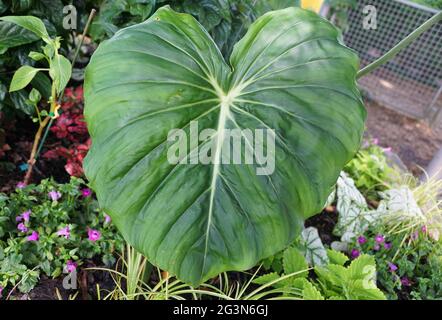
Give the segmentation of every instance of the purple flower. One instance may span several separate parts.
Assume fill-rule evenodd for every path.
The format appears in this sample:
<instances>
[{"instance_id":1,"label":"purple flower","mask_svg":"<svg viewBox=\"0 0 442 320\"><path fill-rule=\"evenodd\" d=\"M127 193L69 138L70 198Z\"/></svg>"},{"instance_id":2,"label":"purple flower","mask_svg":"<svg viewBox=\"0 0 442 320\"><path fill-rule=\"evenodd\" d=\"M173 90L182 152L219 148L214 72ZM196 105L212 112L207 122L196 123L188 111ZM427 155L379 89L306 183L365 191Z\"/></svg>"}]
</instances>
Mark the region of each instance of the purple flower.
<instances>
[{"instance_id":1,"label":"purple flower","mask_svg":"<svg viewBox=\"0 0 442 320\"><path fill-rule=\"evenodd\" d=\"M422 233L425 233L423 234L427 233L428 230L426 225L424 225L424 227L423 225L421 229Z\"/></svg>"},{"instance_id":2,"label":"purple flower","mask_svg":"<svg viewBox=\"0 0 442 320\"><path fill-rule=\"evenodd\" d=\"M66 264L66 271L70 273L76 270L77 266L77 263L72 261L73 260L68 260Z\"/></svg>"},{"instance_id":3,"label":"purple flower","mask_svg":"<svg viewBox=\"0 0 442 320\"><path fill-rule=\"evenodd\" d=\"M19 231L24 233L28 231L28 228L24 225L25 224L21 222L21 224L20 222L17 226L17 228Z\"/></svg>"},{"instance_id":4,"label":"purple flower","mask_svg":"<svg viewBox=\"0 0 442 320\"><path fill-rule=\"evenodd\" d=\"M412 240L417 240L419 237L419 233L420 232L416 231L411 235Z\"/></svg>"},{"instance_id":5,"label":"purple flower","mask_svg":"<svg viewBox=\"0 0 442 320\"><path fill-rule=\"evenodd\" d=\"M17 189L22 189L26 187L26 184L23 182L18 182L16 186Z\"/></svg>"},{"instance_id":6,"label":"purple flower","mask_svg":"<svg viewBox=\"0 0 442 320\"><path fill-rule=\"evenodd\" d=\"M82 196L86 198L90 196L91 196L92 192L91 189L87 188L85 188L81 190L82 194Z\"/></svg>"},{"instance_id":7,"label":"purple flower","mask_svg":"<svg viewBox=\"0 0 442 320\"><path fill-rule=\"evenodd\" d=\"M357 249L353 249L351 252L351 256L354 260L355 259L360 256L360 251Z\"/></svg>"},{"instance_id":8,"label":"purple flower","mask_svg":"<svg viewBox=\"0 0 442 320\"><path fill-rule=\"evenodd\" d=\"M34 231L33 231L31 235L27 237L27 240L30 241L37 241L39 240L39 236L38 232Z\"/></svg>"},{"instance_id":9,"label":"purple flower","mask_svg":"<svg viewBox=\"0 0 442 320\"><path fill-rule=\"evenodd\" d=\"M379 243L383 243L385 240L384 236L379 234L375 236L375 242Z\"/></svg>"},{"instance_id":10,"label":"purple flower","mask_svg":"<svg viewBox=\"0 0 442 320\"><path fill-rule=\"evenodd\" d=\"M380 249L380 245L379 244L375 244L373 248L375 251L379 251Z\"/></svg>"},{"instance_id":11,"label":"purple flower","mask_svg":"<svg viewBox=\"0 0 442 320\"><path fill-rule=\"evenodd\" d=\"M411 282L405 275L402 279L401 277L401 283L402 285L407 287L411 286Z\"/></svg>"},{"instance_id":12,"label":"purple flower","mask_svg":"<svg viewBox=\"0 0 442 320\"><path fill-rule=\"evenodd\" d=\"M58 191L53 190L48 193L49 198L53 201L56 201L61 198L61 193Z\"/></svg>"},{"instance_id":13,"label":"purple flower","mask_svg":"<svg viewBox=\"0 0 442 320\"><path fill-rule=\"evenodd\" d=\"M25 222L29 222L30 217L31 213L31 210L26 210L28 211L23 212L21 216L22 216L22 217Z\"/></svg>"},{"instance_id":14,"label":"purple flower","mask_svg":"<svg viewBox=\"0 0 442 320\"><path fill-rule=\"evenodd\" d=\"M391 242L388 242L384 243L384 247L387 251L388 250L392 248L392 243Z\"/></svg>"},{"instance_id":15,"label":"purple flower","mask_svg":"<svg viewBox=\"0 0 442 320\"><path fill-rule=\"evenodd\" d=\"M21 215L17 216L15 220L18 222L20 221L29 222L31 213L31 210L26 210L28 211L23 212Z\"/></svg>"},{"instance_id":16,"label":"purple flower","mask_svg":"<svg viewBox=\"0 0 442 320\"><path fill-rule=\"evenodd\" d=\"M97 230L92 229L88 228L88 239L93 242L94 242L100 239L101 235L99 231Z\"/></svg>"},{"instance_id":17,"label":"purple flower","mask_svg":"<svg viewBox=\"0 0 442 320\"><path fill-rule=\"evenodd\" d=\"M105 224L109 224L111 221L111 217L109 215L105 214L104 213L105 223Z\"/></svg>"},{"instance_id":18,"label":"purple flower","mask_svg":"<svg viewBox=\"0 0 442 320\"><path fill-rule=\"evenodd\" d=\"M394 272L398 270L398 269L397 265L394 264L390 262L387 263L391 272Z\"/></svg>"},{"instance_id":19,"label":"purple flower","mask_svg":"<svg viewBox=\"0 0 442 320\"><path fill-rule=\"evenodd\" d=\"M62 236L66 238L67 239L71 238L70 237L70 230L69 226L65 226L67 227L60 229L57 233L58 236Z\"/></svg>"},{"instance_id":20,"label":"purple flower","mask_svg":"<svg viewBox=\"0 0 442 320\"><path fill-rule=\"evenodd\" d=\"M361 244L361 245L366 243L367 241L367 239L363 236L359 236L358 239L358 243Z\"/></svg>"}]
</instances>

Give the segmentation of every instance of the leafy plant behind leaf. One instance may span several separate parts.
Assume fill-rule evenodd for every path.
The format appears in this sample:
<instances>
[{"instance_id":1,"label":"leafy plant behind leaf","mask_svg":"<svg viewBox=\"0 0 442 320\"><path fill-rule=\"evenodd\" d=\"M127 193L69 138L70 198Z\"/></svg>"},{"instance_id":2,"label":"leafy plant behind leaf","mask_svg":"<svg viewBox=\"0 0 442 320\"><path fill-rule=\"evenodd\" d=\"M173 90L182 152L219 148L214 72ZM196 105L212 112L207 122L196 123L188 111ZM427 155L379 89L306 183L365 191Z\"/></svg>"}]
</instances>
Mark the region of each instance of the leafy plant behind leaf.
<instances>
[{"instance_id":1,"label":"leafy plant behind leaf","mask_svg":"<svg viewBox=\"0 0 442 320\"><path fill-rule=\"evenodd\" d=\"M359 146L364 126L365 110L354 80L359 65L357 55L338 41L339 32L328 22L312 12L294 8L267 13L255 22L241 41L236 44L228 65L208 34L191 15L177 13L166 7L157 11L148 21L120 31L97 49L86 71L85 92L85 115L93 143L84 164L86 174L96 191L101 204L130 243L156 265L195 285L226 270L244 270L288 246L300 232L303 220L321 211L342 167L352 158ZM257 165L216 165L224 147L224 129L274 129L276 142L275 173L265 176L256 175ZM212 128L218 133L199 146L212 142L215 164L173 165L167 161L168 144L167 139L170 129L181 128L188 133L190 121L198 121L199 129Z\"/></svg>"},{"instance_id":2,"label":"leafy plant behind leaf","mask_svg":"<svg viewBox=\"0 0 442 320\"><path fill-rule=\"evenodd\" d=\"M238 40L242 38L251 24L259 17L269 11L287 8L301 5L299 0L206 0L202 1L198 0L146 0L142 1L130 0L106 0L101 3L98 16L94 21L92 25L90 34L95 41L101 41L112 36L121 28L145 21L155 11L152 9L161 7L165 5L169 5L176 11L190 14L198 20L211 35L224 57L229 57L234 45Z\"/></svg>"},{"instance_id":3,"label":"leafy plant behind leaf","mask_svg":"<svg viewBox=\"0 0 442 320\"><path fill-rule=\"evenodd\" d=\"M301 245L304 251L306 258L310 266L315 266L317 265L322 266L328 264L329 260L326 249L324 247L318 233L317 229L313 227L308 227L302 231L301 236Z\"/></svg>"}]
</instances>

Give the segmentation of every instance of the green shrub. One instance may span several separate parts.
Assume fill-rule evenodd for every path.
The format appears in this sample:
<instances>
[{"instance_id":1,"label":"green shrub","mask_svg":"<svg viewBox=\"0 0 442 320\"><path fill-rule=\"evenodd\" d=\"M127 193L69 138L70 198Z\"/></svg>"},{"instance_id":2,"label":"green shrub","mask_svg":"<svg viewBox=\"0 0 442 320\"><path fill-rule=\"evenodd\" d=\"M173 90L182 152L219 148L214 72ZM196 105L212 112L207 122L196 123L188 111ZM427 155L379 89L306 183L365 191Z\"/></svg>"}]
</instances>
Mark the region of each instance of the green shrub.
<instances>
[{"instance_id":1,"label":"green shrub","mask_svg":"<svg viewBox=\"0 0 442 320\"><path fill-rule=\"evenodd\" d=\"M354 181L356 186L363 195L370 199L377 199L377 192L384 191L391 187L399 181L400 174L397 169L389 164L385 155L384 149L375 144L370 142L363 146L356 155L354 159L347 164L344 170Z\"/></svg>"},{"instance_id":2,"label":"green shrub","mask_svg":"<svg viewBox=\"0 0 442 320\"><path fill-rule=\"evenodd\" d=\"M276 272L266 274L253 280L254 283L261 285L272 283L285 276L292 274L294 275L282 281L275 282L274 287L282 288L286 288L287 294L292 294L306 300L384 300L385 296L380 289L376 288L376 265L374 257L367 255L361 255L357 257L353 261L349 263L349 259L343 254L339 252L331 250L327 251L330 262L327 265L314 267L314 277L308 278L308 272L302 272L309 267L301 252L292 247L284 251L282 260L283 264L283 276Z\"/></svg>"},{"instance_id":3,"label":"green shrub","mask_svg":"<svg viewBox=\"0 0 442 320\"><path fill-rule=\"evenodd\" d=\"M73 178L69 184L58 184L51 180L44 180L38 185L31 185L18 189L10 195L0 195L0 258L3 262L0 269L0 287L14 286L20 281L19 289L23 292L27 292L33 288L40 274L44 274L50 277L57 277L65 271L73 270L85 260L101 257L101 262L105 265L110 266L115 263L114 252L122 249L123 240L113 227L108 216L98 208L97 202L86 187L81 179Z\"/></svg>"}]
</instances>

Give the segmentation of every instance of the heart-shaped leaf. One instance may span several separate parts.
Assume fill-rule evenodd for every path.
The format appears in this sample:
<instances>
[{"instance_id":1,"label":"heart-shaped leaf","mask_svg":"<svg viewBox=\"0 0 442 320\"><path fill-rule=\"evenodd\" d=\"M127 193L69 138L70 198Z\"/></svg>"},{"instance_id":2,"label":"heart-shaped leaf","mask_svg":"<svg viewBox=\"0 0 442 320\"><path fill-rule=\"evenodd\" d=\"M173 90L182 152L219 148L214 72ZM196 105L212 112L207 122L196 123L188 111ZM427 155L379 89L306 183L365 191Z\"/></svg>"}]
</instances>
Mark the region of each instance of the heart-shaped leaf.
<instances>
[{"instance_id":1,"label":"heart-shaped leaf","mask_svg":"<svg viewBox=\"0 0 442 320\"><path fill-rule=\"evenodd\" d=\"M244 38L237 43L227 64L209 35L192 16L175 12L167 7L162 7L146 22L118 31L114 37L100 45L87 68L85 82L86 118L93 143L85 162L85 172L97 194L100 204L113 220L128 242L148 257L149 261L195 286L223 271L248 269L261 260L285 248L300 233L304 219L318 213L323 207L341 170L358 149L364 127L365 111L355 80L358 64L358 56L340 43L337 29L313 12L292 8L267 13L252 24ZM226 138L228 129L244 129L241 133L241 160L256 146L267 147L267 157L275 159L275 168L258 173L264 162L229 164L220 160L233 148L233 140ZM208 128L212 132L201 140L191 139L182 163L174 164L168 160L168 152L172 146L168 137L174 129L181 128L186 141L197 121L199 133ZM267 137L275 138L275 151L269 150L271 140L259 139L251 140L245 129L253 133L255 129L267 130ZM209 148L210 160L207 165L198 160L198 153Z\"/></svg>"}]
</instances>

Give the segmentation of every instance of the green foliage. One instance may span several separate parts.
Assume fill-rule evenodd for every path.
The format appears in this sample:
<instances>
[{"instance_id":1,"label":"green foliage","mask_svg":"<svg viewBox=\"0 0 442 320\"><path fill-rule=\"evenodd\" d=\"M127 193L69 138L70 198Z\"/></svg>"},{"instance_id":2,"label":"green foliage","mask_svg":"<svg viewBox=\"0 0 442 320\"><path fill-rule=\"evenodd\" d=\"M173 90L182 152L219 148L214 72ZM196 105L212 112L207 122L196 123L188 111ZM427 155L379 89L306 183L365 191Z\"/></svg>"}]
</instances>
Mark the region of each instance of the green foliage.
<instances>
[{"instance_id":1,"label":"green foliage","mask_svg":"<svg viewBox=\"0 0 442 320\"><path fill-rule=\"evenodd\" d=\"M397 168L396 168L389 163L383 149L375 144L368 143L361 148L354 159L350 161L344 169L354 181L355 185L362 194L369 199L376 199L378 192L383 191L398 183L400 174Z\"/></svg>"},{"instance_id":2,"label":"green foliage","mask_svg":"<svg viewBox=\"0 0 442 320\"><path fill-rule=\"evenodd\" d=\"M48 68L38 68L28 65L21 66L13 75L9 88L9 92L18 94L23 96L27 92L23 89L31 83L36 91L40 90L48 95L51 90L51 96L46 98L52 102L52 105L55 105L56 96L63 92L71 76L72 69L70 61L59 52L60 46L60 37L51 38L43 22L38 18L30 16L8 16L0 18L0 22L7 22L23 28L39 37L46 44L41 48L42 52L31 51L28 56L33 60L38 61L43 60L48 64ZM40 114L37 105L38 101L34 103L31 96L32 90L29 94L29 99L23 98L26 109L22 110L29 114L33 114L35 109L39 120L41 124ZM49 75L52 81L46 80L47 76L40 76L40 81L36 80L33 84L32 81L40 71L49 71ZM23 107L23 103L18 103L14 106L19 109Z\"/></svg>"},{"instance_id":3,"label":"green foliage","mask_svg":"<svg viewBox=\"0 0 442 320\"><path fill-rule=\"evenodd\" d=\"M345 266L348 259L341 253L330 250L327 251L331 262L325 266L315 266L314 271L316 278L307 278L308 272L303 272L295 276L276 283L275 286L279 288L284 287L287 292L294 292L302 298L308 300L384 300L385 296L376 286L376 265L374 257L367 255L361 255L347 266ZM296 263L284 263L284 271L282 275L276 272L266 274L253 280L254 283L262 285L276 280L279 278L292 273L302 271L307 269L307 263L299 251L293 248L288 248L284 253L284 261L296 261Z\"/></svg>"},{"instance_id":4,"label":"green foliage","mask_svg":"<svg viewBox=\"0 0 442 320\"><path fill-rule=\"evenodd\" d=\"M228 65L205 30L189 14L179 14L166 7L161 9L146 22L120 31L110 40L102 43L93 56L86 72L85 91L85 116L92 139L92 146L84 162L85 172L103 207L111 216L129 243L148 257L149 261L194 286L224 271L249 269L261 260L285 248L299 235L303 220L321 211L341 169L354 155L360 144L366 112L354 80L358 67L358 58L354 52L341 44L336 28L313 12L296 8L273 11L256 20L242 40L236 44ZM257 172L258 165L241 164L228 166L219 165L225 142L231 148L232 140L224 141L224 129L255 129L265 127L276 131L275 173L260 176ZM168 135L174 128L182 128L187 135L191 121L198 121L199 130L208 129L214 131L213 136L202 143L201 150L211 146L209 164L176 165L168 161ZM187 151L183 159L190 157Z\"/></svg>"},{"instance_id":5,"label":"green foliage","mask_svg":"<svg viewBox=\"0 0 442 320\"><path fill-rule=\"evenodd\" d=\"M417 3L420 4L437 9L442 9L442 0L412 0L412 1Z\"/></svg>"},{"instance_id":6,"label":"green foliage","mask_svg":"<svg viewBox=\"0 0 442 320\"><path fill-rule=\"evenodd\" d=\"M19 289L23 292L27 292L32 289L41 273L51 277L57 277L62 273L69 260L80 265L87 259L100 258L104 265L110 266L115 262L114 251L122 249L123 240L106 218L104 212L99 210L97 202L90 196L86 197L82 195L81 189L84 183L81 179L73 178L69 184L58 184L50 180L44 180L38 185L30 185L22 189L18 189L9 195L0 194L0 257L2 261L0 269L0 286L10 288L20 282ZM90 240L88 236L88 229L96 230L101 233L99 239L95 241ZM39 234L38 241L29 241L28 237L35 231ZM59 235L59 231L69 227L69 236ZM60 192L55 196L60 198L56 200L50 197L49 192ZM29 220L24 219L22 215L25 211L30 211Z\"/></svg>"},{"instance_id":7,"label":"green foliage","mask_svg":"<svg viewBox=\"0 0 442 320\"><path fill-rule=\"evenodd\" d=\"M142 22L148 18L152 12L153 8L156 4L156 0L144 0L140 1L132 0L106 0L102 1L93 1L98 7L98 14L91 26L89 33L93 40L99 42L110 37L121 28Z\"/></svg>"},{"instance_id":8,"label":"green foliage","mask_svg":"<svg viewBox=\"0 0 442 320\"><path fill-rule=\"evenodd\" d=\"M93 22L90 33L92 37L95 41L101 41L112 36L115 32L121 28L139 23L144 21L157 9L165 5L169 5L176 11L190 14L198 20L210 34L225 57L229 57L235 43L244 35L251 24L259 17L268 11L281 9L293 6L300 6L300 0L206 0L202 1L198 0L109 0L105 0L100 3L98 16Z\"/></svg>"},{"instance_id":9,"label":"green foliage","mask_svg":"<svg viewBox=\"0 0 442 320\"><path fill-rule=\"evenodd\" d=\"M10 87L9 91L11 92L16 91L22 89L28 85L32 80L38 71L42 70L28 66L21 66L15 73L11 81Z\"/></svg>"},{"instance_id":10,"label":"green foliage","mask_svg":"<svg viewBox=\"0 0 442 320\"><path fill-rule=\"evenodd\" d=\"M440 242L432 239L431 234L426 226L405 233L393 234L379 238L379 235L383 233L382 228L373 229L365 234L366 242L361 243L357 241L350 246L364 253L372 255L376 260L378 267L378 284L386 293L389 299L421 299L425 300L434 299L442 299L442 246Z\"/></svg>"},{"instance_id":11,"label":"green foliage","mask_svg":"<svg viewBox=\"0 0 442 320\"><path fill-rule=\"evenodd\" d=\"M8 92L13 73L22 65L27 65L32 67L39 68L40 64L35 57L30 57L29 53L40 49L45 43L41 38L47 39L50 37L61 36L66 41L63 41L64 46L61 50L64 55L68 55L69 45L69 30L65 30L62 25L64 16L63 11L63 6L72 2L67 0L38 0L26 1L2 0L0 3L0 15L3 17L10 16L6 20L0 21L0 98L0 111L6 112L12 115L16 114L20 115L24 114L31 115L35 114L35 108L27 102L30 89L25 88L14 92ZM32 86L38 90L46 100L50 98L50 81L48 76L40 72L32 80ZM81 17L82 13L82 5L77 5L78 13ZM78 25L81 29L82 22L81 18Z\"/></svg>"},{"instance_id":12,"label":"green foliage","mask_svg":"<svg viewBox=\"0 0 442 320\"><path fill-rule=\"evenodd\" d=\"M357 7L357 0L326 0L325 3L329 5L330 9L327 15L327 19L328 19L344 32L348 30L349 25L348 20L348 11Z\"/></svg>"}]
</instances>

